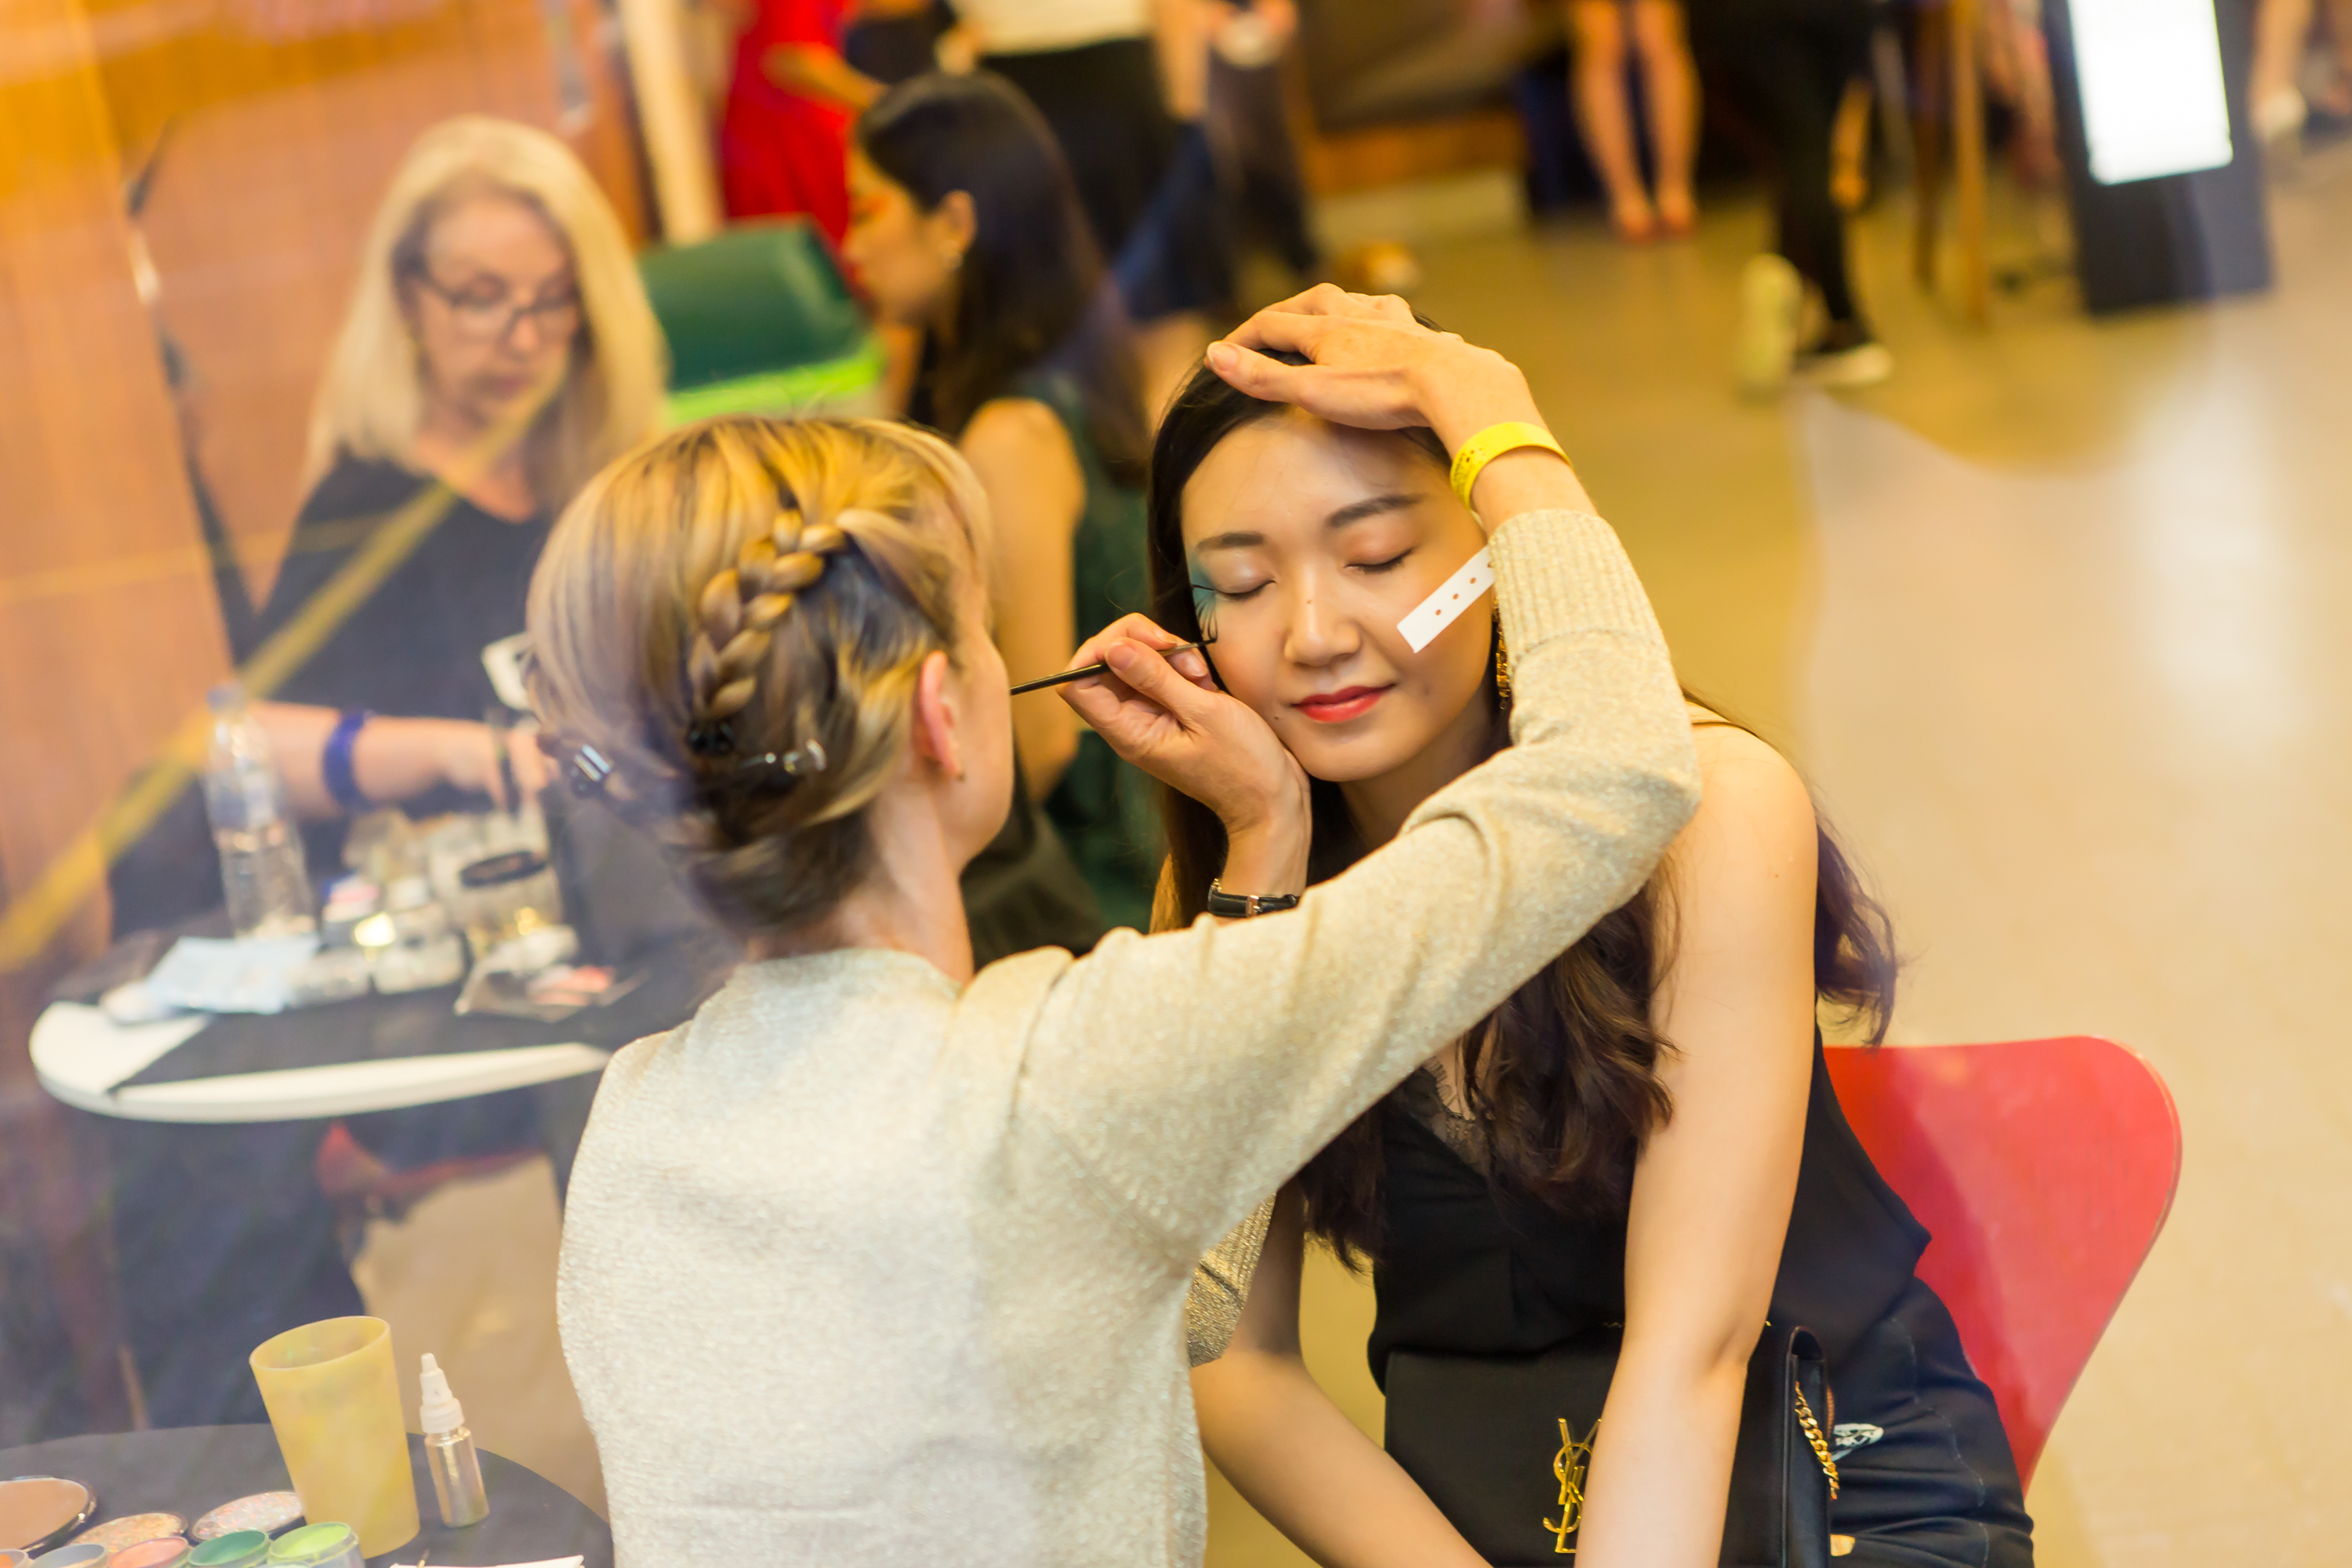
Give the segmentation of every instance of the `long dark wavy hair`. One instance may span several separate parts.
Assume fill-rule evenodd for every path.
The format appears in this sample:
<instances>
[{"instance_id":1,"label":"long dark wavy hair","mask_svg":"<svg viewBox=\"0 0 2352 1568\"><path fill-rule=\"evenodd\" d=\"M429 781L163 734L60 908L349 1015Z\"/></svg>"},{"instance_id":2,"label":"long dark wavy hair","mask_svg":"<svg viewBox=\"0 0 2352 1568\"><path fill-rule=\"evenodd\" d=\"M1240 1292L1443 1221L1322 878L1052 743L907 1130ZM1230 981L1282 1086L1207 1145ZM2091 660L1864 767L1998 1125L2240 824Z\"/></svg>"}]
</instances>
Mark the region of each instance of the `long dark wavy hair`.
<instances>
[{"instance_id":1,"label":"long dark wavy hair","mask_svg":"<svg viewBox=\"0 0 2352 1568\"><path fill-rule=\"evenodd\" d=\"M894 86L858 119L854 132L857 148L881 174L908 191L921 210L931 212L954 191L966 192L974 211L975 236L960 266L953 323L946 332L928 334L910 416L956 437L983 404L1011 393L1019 379L1039 371L1066 374L1078 391L1089 439L1115 481L1133 485L1141 479L1150 440L1130 330L1086 218L1063 153L1039 113L1011 82L985 71L959 76L928 74Z\"/></svg>"},{"instance_id":2,"label":"long dark wavy hair","mask_svg":"<svg viewBox=\"0 0 2352 1568\"><path fill-rule=\"evenodd\" d=\"M1672 907L1664 869L1499 1006L1463 1041L1462 1080L1496 1183L1571 1214L1620 1211L1629 1197L1633 1163L1647 1136L1671 1116L1671 1100L1656 1072L1671 1045L1651 1021L1652 994L1672 955ZM1182 491L1202 461L1233 431L1288 406L1253 398L1202 368L1166 411L1152 453L1147 485L1153 619L1188 639L1202 635L1182 542ZM1883 1039L1893 1002L1896 963L1890 924L1825 826L1819 829L1813 960L1816 993L1875 1043ZM1386 1103L1367 1111L1300 1173L1308 1228L1352 1262L1381 1254ZM1160 798L1171 858L1160 923L1185 923L1200 915L1227 848L1216 815L1183 795L1163 788ZM1313 836L1308 879L1317 883L1341 872L1367 851L1337 784L1311 780ZM1491 668L1479 698L1494 710L1490 752L1509 744L1507 710ZM1426 429L1394 433L1443 467L1444 448Z\"/></svg>"}]
</instances>

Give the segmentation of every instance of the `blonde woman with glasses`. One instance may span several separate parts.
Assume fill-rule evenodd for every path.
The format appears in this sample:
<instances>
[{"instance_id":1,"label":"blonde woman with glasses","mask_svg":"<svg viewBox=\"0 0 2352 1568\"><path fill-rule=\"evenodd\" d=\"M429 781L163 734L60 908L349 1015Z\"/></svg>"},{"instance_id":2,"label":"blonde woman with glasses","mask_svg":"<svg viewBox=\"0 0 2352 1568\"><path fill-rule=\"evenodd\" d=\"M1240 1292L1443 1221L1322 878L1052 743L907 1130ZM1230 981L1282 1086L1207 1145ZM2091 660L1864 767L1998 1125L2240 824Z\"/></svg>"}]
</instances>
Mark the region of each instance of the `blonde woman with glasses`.
<instances>
[{"instance_id":1,"label":"blonde woman with glasses","mask_svg":"<svg viewBox=\"0 0 2352 1568\"><path fill-rule=\"evenodd\" d=\"M401 802L426 813L499 793L499 775L485 713L497 700L483 650L522 631L524 591L557 510L593 471L655 429L663 399L666 351L619 221L584 168L554 136L520 123L469 115L440 123L419 139L396 172L363 244L352 301L330 358L310 420L303 510L257 627L261 642L299 625L320 644L257 713L272 734L315 873L339 866L345 820L375 805ZM135 856L114 880L119 923L163 924L220 901L208 844L153 870ZM331 610L320 593L385 530L417 521L422 532L354 607ZM535 753L526 742L515 749L516 775L526 787L540 781Z\"/></svg>"},{"instance_id":2,"label":"blonde woman with glasses","mask_svg":"<svg viewBox=\"0 0 2352 1568\"><path fill-rule=\"evenodd\" d=\"M496 700L483 649L523 631L525 591L556 512L592 473L654 430L663 397L664 348L618 219L577 159L547 132L495 119L465 116L428 130L402 162L364 241L352 302L323 376L310 428L306 503L258 628L263 640L290 628L324 636L313 654L257 712L272 734L316 878L337 871L349 816L394 800L421 816L501 793L487 710ZM201 1313L176 1300L125 1308L154 1416L171 1426L263 1418L243 1357L262 1338L306 1321L362 1310L311 1167L321 1127L299 1121L249 1129L193 1158L190 1130L123 1137L118 1249L186 1286ZM171 925L222 903L219 867L197 792L191 789L110 877L116 931ZM510 1094L371 1121L365 1145L395 1167L538 1142L529 1103ZM320 592L385 531L419 520L423 535L354 608L331 609ZM513 772L526 789L542 777L530 746L516 746ZM201 1168L209 1199L190 1197L187 1173Z\"/></svg>"},{"instance_id":3,"label":"blonde woman with glasses","mask_svg":"<svg viewBox=\"0 0 2352 1568\"><path fill-rule=\"evenodd\" d=\"M687 1025L620 1051L604 1075L571 1185L558 1289L564 1353L600 1450L622 1567L719 1560L861 1565L1197 1564L1205 1492L1184 1363L1181 1315L1194 1259L1334 1133L1640 885L1696 799L1691 734L1649 606L1615 539L1542 430L1523 376L1499 356L1416 325L1404 304L1322 289L1256 316L1209 357L1235 384L1354 425L1432 426L1485 517L1516 680L1515 746L1432 796L1389 844L1306 896L1307 781L1263 719L1221 691L1202 657L1132 615L1076 651L1110 669L1063 689L1122 755L1217 813L1227 920L1147 937L1117 930L1084 958L1044 948L974 971L957 873L999 831L1014 784L1006 665L989 637L986 504L969 468L942 439L899 425L723 420L660 438L599 477L561 520L530 590L535 703L557 749L667 841L752 955ZM1313 363L1280 364L1257 348L1300 350Z\"/></svg>"}]
</instances>

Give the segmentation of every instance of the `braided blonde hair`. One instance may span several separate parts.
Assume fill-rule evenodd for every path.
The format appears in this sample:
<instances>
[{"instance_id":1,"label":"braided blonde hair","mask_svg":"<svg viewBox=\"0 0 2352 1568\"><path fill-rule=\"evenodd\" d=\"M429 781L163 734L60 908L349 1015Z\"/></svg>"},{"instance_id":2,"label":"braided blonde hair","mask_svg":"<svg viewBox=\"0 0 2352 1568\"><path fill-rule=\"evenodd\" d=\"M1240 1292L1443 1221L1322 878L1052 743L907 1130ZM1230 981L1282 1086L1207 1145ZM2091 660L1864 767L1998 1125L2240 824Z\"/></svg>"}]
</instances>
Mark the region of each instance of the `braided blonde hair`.
<instances>
[{"instance_id":1,"label":"braided blonde hair","mask_svg":"<svg viewBox=\"0 0 2352 1568\"><path fill-rule=\"evenodd\" d=\"M559 521L534 574L529 605L533 701L557 748L587 747L611 765L610 789L684 855L695 883L724 921L747 931L791 930L822 919L867 876L873 850L863 811L894 774L908 744L911 700L920 665L935 651L961 663L972 604L971 576L987 561L985 501L963 460L939 437L896 423L729 417L673 431L624 457L593 479Z\"/></svg>"}]
</instances>

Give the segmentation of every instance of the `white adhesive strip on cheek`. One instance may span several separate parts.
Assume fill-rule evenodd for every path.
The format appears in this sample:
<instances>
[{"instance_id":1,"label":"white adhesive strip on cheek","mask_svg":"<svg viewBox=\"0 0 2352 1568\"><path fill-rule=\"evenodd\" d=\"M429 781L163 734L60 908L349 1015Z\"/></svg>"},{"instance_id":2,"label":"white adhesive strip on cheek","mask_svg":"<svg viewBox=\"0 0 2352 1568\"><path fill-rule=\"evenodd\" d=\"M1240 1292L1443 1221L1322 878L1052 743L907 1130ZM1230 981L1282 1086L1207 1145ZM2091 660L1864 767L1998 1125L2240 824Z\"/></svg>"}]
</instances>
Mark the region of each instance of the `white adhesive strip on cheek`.
<instances>
[{"instance_id":1,"label":"white adhesive strip on cheek","mask_svg":"<svg viewBox=\"0 0 2352 1568\"><path fill-rule=\"evenodd\" d=\"M1399 623L1398 629L1417 654L1491 588L1495 580L1489 549L1483 548Z\"/></svg>"}]
</instances>

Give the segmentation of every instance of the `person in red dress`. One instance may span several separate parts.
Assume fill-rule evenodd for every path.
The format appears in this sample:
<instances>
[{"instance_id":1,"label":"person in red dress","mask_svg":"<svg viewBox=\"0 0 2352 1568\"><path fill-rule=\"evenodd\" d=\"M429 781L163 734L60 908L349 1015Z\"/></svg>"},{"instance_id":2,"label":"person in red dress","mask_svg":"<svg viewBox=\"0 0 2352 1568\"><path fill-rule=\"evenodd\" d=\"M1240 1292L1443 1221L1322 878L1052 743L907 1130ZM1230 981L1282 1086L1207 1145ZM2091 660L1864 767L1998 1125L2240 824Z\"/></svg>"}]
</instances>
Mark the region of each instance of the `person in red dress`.
<instances>
[{"instance_id":1,"label":"person in red dress","mask_svg":"<svg viewBox=\"0 0 2352 1568\"><path fill-rule=\"evenodd\" d=\"M807 213L836 247L848 225L845 161L847 128L857 113L878 96L883 88L848 65L841 53L842 32L855 7L850 0L753 0L750 23L740 34L719 139L719 171L725 208L731 218Z\"/></svg>"}]
</instances>

